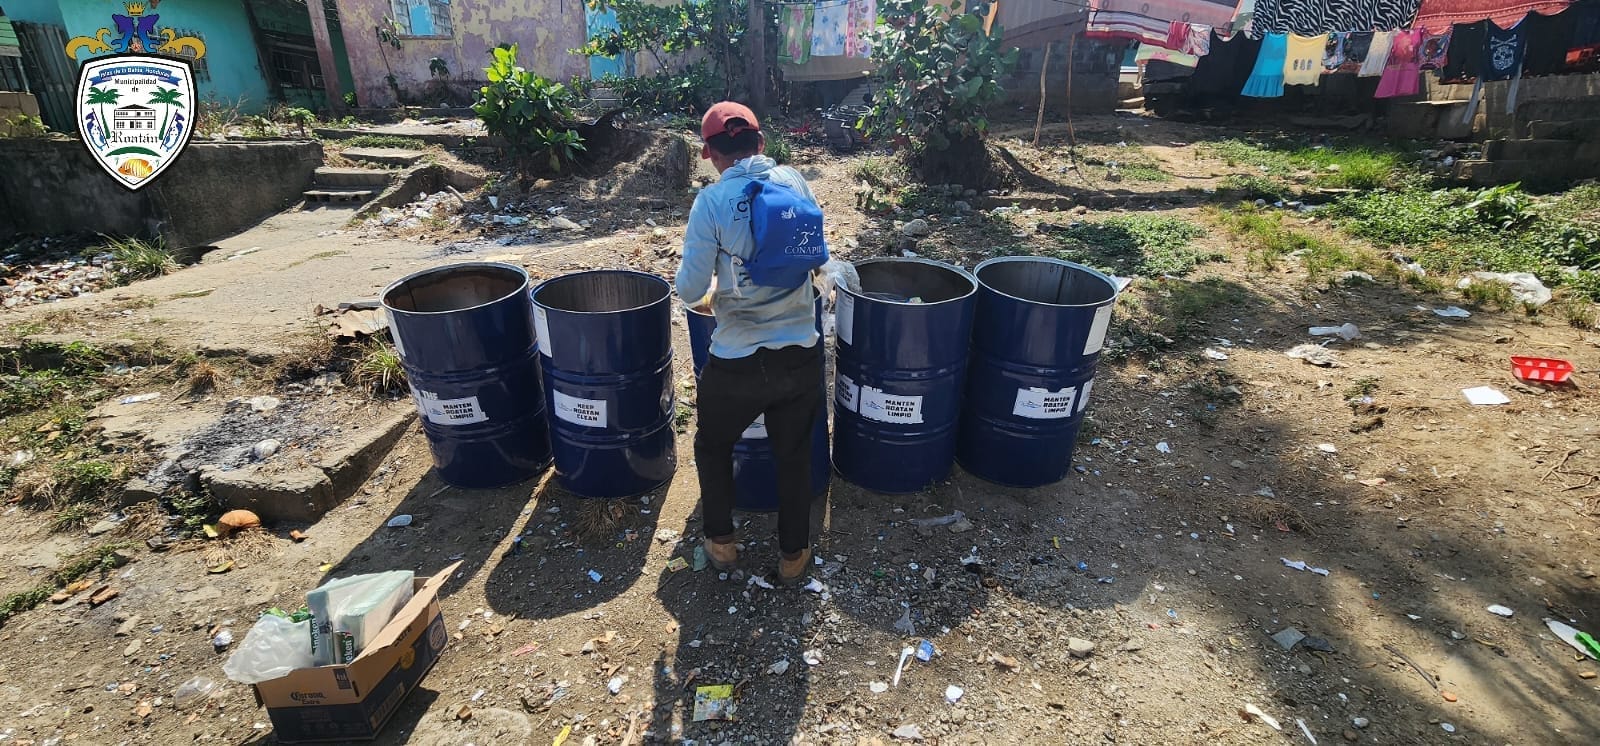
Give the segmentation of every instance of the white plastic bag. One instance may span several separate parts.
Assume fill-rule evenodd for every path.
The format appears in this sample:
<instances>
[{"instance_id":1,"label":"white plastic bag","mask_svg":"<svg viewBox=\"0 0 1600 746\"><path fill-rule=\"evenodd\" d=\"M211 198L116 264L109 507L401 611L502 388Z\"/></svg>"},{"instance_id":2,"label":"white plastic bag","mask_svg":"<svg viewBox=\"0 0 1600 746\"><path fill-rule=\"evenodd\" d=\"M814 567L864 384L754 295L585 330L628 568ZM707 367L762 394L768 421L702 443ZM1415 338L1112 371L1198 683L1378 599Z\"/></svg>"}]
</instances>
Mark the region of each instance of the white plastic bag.
<instances>
[{"instance_id":1,"label":"white plastic bag","mask_svg":"<svg viewBox=\"0 0 1600 746\"><path fill-rule=\"evenodd\" d=\"M254 684L282 677L299 668L307 668L315 665L311 647L310 620L293 622L285 618L269 614L261 616L223 666L224 673L231 680L246 684Z\"/></svg>"}]
</instances>

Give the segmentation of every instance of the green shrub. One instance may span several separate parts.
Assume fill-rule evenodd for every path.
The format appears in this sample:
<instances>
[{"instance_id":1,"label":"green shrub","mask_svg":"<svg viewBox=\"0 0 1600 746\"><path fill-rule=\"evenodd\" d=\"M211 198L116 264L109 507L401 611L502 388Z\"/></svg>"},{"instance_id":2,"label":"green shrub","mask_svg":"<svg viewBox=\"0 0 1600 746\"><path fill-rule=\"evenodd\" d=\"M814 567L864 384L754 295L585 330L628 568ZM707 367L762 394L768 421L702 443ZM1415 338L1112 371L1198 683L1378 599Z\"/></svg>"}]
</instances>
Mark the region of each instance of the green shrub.
<instances>
[{"instance_id":1,"label":"green shrub","mask_svg":"<svg viewBox=\"0 0 1600 746\"><path fill-rule=\"evenodd\" d=\"M564 85L536 75L517 64L518 44L499 46L492 51L493 61L485 70L488 83L480 89L481 97L473 108L489 133L507 139L514 154L540 162L551 171L558 172L573 163L585 148L581 136L567 125L572 119L573 91Z\"/></svg>"}]
</instances>

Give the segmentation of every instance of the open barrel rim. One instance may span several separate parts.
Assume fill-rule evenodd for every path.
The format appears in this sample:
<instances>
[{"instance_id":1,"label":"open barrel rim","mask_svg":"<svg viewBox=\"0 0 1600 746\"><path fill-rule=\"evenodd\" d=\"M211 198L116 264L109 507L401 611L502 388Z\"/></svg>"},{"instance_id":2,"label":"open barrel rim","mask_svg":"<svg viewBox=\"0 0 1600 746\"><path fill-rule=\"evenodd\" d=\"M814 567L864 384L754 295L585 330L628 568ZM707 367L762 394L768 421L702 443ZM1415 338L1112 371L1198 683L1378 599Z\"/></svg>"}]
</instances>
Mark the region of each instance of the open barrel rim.
<instances>
[{"instance_id":1,"label":"open barrel rim","mask_svg":"<svg viewBox=\"0 0 1600 746\"><path fill-rule=\"evenodd\" d=\"M1114 302L1120 294L1117 284L1107 275L1090 267L1077 263L1050 257L1013 256L992 258L977 264L972 273L976 281L986 290L1018 302L1058 308L1093 308ZM1098 300L1081 303L1061 303L1037 300L1023 297L1000 289L983 280L984 269L1007 263L1025 263L1050 264L1081 271L1088 275L1105 282L1110 292L1109 296Z\"/></svg>"},{"instance_id":2,"label":"open barrel rim","mask_svg":"<svg viewBox=\"0 0 1600 746\"><path fill-rule=\"evenodd\" d=\"M560 313L587 316L627 313L648 309L663 303L670 303L673 297L672 285L664 278L651 273L625 269L596 269L570 273L546 280L533 289L531 293L531 300L538 307ZM590 311L570 309L547 303L541 300L541 295L566 283L579 281L603 275L628 276L639 278L656 286L661 292L659 298L634 306Z\"/></svg>"},{"instance_id":3,"label":"open barrel rim","mask_svg":"<svg viewBox=\"0 0 1600 746\"><path fill-rule=\"evenodd\" d=\"M958 266L944 262L922 258L904 257L877 257L851 262L859 273L860 267L880 264L925 265L935 269L947 271L968 282L971 286L968 291L944 300L917 302L888 300L867 295L863 283L863 290L859 292L841 284L837 287L837 291L846 293L857 299L891 305L913 307L934 307L961 302L977 294L980 284L974 274Z\"/></svg>"},{"instance_id":4,"label":"open barrel rim","mask_svg":"<svg viewBox=\"0 0 1600 746\"><path fill-rule=\"evenodd\" d=\"M464 262L420 270L405 276L393 282L384 289L379 297L381 306L391 313L423 317L463 313L491 306L528 291L532 279L524 268L503 262ZM419 311L400 308L390 303L390 296L407 283L431 275L449 273L472 269L489 269L510 271L520 277L521 283L516 288L501 296L471 306L435 311Z\"/></svg>"}]
</instances>

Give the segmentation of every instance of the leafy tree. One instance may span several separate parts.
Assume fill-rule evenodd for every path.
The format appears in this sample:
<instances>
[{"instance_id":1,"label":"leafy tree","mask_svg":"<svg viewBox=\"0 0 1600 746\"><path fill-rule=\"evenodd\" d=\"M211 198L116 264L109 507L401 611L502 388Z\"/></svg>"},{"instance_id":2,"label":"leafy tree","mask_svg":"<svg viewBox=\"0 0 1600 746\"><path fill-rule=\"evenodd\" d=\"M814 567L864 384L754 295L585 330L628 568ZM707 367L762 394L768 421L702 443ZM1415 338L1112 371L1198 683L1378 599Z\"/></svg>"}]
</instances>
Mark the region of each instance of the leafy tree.
<instances>
[{"instance_id":1,"label":"leafy tree","mask_svg":"<svg viewBox=\"0 0 1600 746\"><path fill-rule=\"evenodd\" d=\"M506 138L513 152L521 158L541 159L550 170L558 172L575 161L585 147L581 136L567 124L573 119L572 105L573 91L566 86L536 75L517 64L518 44L499 45L492 50L493 62L484 69L488 83L480 89L480 97L473 109L490 134Z\"/></svg>"},{"instance_id":2,"label":"leafy tree","mask_svg":"<svg viewBox=\"0 0 1600 746\"><path fill-rule=\"evenodd\" d=\"M616 14L616 27L595 33L575 54L610 57L635 53L648 54L660 70L656 75L635 78L635 87L649 92L629 104L646 105L653 100L676 101L732 97L742 91L748 68L747 44L749 0L689 0L663 5L637 0L588 0L589 9L600 12L610 11ZM705 52L706 59L675 71L674 57L695 50ZM776 44L767 45L769 63L775 62Z\"/></svg>"},{"instance_id":3,"label":"leafy tree","mask_svg":"<svg viewBox=\"0 0 1600 746\"><path fill-rule=\"evenodd\" d=\"M988 159L983 146L989 127L986 109L1005 95L1000 81L1016 67L1019 51L1002 49L1002 28L997 24L987 34L982 27L989 3L977 3L971 12L961 13L962 0L879 0L879 24L870 37L877 90L870 110L860 123L870 136L910 145L921 160L924 178L964 173L971 175L972 158Z\"/></svg>"}]
</instances>

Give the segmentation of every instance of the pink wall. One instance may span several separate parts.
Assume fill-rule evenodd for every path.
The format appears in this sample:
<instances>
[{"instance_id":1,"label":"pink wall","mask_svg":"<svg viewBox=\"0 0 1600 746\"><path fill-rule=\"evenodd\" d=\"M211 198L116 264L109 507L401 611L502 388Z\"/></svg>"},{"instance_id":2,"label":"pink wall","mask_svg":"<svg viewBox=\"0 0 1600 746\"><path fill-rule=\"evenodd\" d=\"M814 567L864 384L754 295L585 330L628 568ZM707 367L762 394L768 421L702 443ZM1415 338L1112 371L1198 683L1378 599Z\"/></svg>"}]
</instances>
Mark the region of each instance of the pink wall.
<instances>
[{"instance_id":1,"label":"pink wall","mask_svg":"<svg viewBox=\"0 0 1600 746\"><path fill-rule=\"evenodd\" d=\"M420 99L424 85L430 79L429 60L438 56L447 63L453 80L483 81L483 69L489 61L489 50L502 43L518 43L520 64L538 74L561 81L588 74L588 59L567 52L584 44L586 32L583 0L454 0L450 5L452 38L403 38L400 51L378 42L375 30L391 12L389 0L336 0L359 105L363 107L388 107L398 103L385 79L391 67L402 90Z\"/></svg>"}]
</instances>

